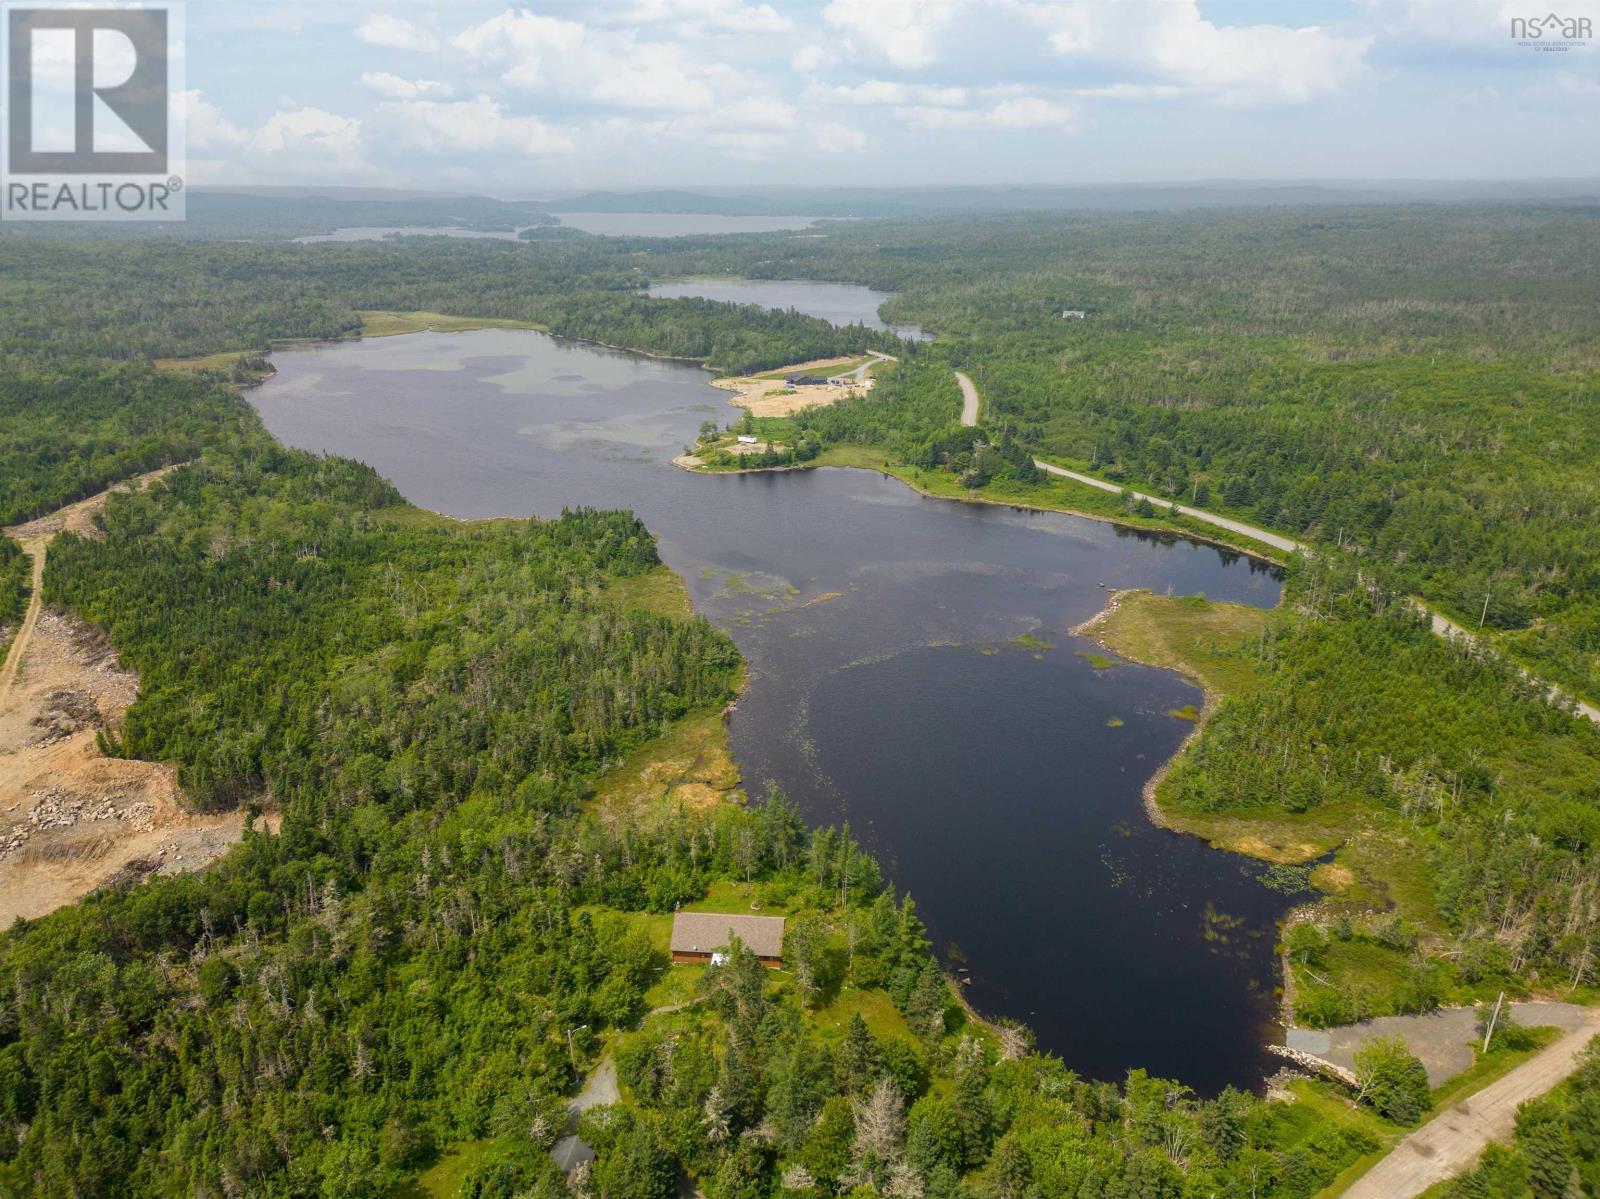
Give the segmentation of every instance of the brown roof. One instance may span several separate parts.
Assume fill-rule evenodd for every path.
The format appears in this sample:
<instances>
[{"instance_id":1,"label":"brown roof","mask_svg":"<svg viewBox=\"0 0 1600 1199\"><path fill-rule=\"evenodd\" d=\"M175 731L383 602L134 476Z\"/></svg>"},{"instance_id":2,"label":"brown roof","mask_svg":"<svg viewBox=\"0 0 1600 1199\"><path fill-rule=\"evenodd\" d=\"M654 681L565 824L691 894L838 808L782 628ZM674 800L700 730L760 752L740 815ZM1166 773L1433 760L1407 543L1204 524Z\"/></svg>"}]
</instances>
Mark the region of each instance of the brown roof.
<instances>
[{"instance_id":1,"label":"brown roof","mask_svg":"<svg viewBox=\"0 0 1600 1199\"><path fill-rule=\"evenodd\" d=\"M782 917L680 912L674 916L670 949L675 953L707 953L727 947L736 935L748 949L761 958L781 958L784 921Z\"/></svg>"}]
</instances>

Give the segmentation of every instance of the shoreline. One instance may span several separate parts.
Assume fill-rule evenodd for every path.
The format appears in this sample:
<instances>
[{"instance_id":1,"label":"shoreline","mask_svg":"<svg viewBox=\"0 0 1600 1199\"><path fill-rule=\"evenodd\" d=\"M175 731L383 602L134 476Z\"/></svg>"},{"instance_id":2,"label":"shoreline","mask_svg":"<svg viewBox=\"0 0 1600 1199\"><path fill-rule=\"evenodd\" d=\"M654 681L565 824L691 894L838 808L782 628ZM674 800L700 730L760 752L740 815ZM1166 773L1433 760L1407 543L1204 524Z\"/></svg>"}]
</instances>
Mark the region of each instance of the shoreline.
<instances>
[{"instance_id":1,"label":"shoreline","mask_svg":"<svg viewBox=\"0 0 1600 1199\"><path fill-rule=\"evenodd\" d=\"M1201 690L1203 702L1192 728L1173 752L1146 781L1142 790L1143 805L1147 816L1154 826L1182 835L1207 839L1175 825L1159 806L1156 795L1158 788L1204 731L1210 719L1220 707L1222 696L1211 684L1182 666L1146 661L1134 657L1097 634L1097 629L1109 620L1128 597L1137 594L1154 594L1147 588L1126 588L1113 591L1103 609L1069 630L1070 635L1084 637L1121 658L1143 665L1173 671Z\"/></svg>"},{"instance_id":2,"label":"shoreline","mask_svg":"<svg viewBox=\"0 0 1600 1199\"><path fill-rule=\"evenodd\" d=\"M923 497L959 504L987 504L1011 508L1018 511L1061 514L1104 523L1138 534L1169 535L1231 551L1278 570L1286 570L1286 563L1265 550L1246 547L1208 534L1165 524L1149 526L1132 524L1108 515L1075 508L991 497L977 494L959 497L940 494L921 486L891 468L832 463L822 461L766 467L741 467L725 470L706 470L698 461L692 464L679 461L693 454L673 459L672 465L693 474L709 476L754 474L830 468L876 471L894 479Z\"/></svg>"}]
</instances>

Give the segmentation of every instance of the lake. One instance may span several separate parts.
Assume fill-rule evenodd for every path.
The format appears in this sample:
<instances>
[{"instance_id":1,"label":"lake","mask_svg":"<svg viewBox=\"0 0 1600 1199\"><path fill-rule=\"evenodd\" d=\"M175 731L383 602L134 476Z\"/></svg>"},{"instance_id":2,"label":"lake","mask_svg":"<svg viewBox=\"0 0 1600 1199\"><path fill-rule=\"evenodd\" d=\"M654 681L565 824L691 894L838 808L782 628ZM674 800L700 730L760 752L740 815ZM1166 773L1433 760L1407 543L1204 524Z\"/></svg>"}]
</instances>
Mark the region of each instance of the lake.
<instances>
[{"instance_id":1,"label":"lake","mask_svg":"<svg viewBox=\"0 0 1600 1199\"><path fill-rule=\"evenodd\" d=\"M520 230L498 231L477 230L450 226L446 227L344 227L327 234L308 235L292 239L298 244L375 241L397 236L441 236L466 239L519 240Z\"/></svg>"},{"instance_id":2,"label":"lake","mask_svg":"<svg viewBox=\"0 0 1600 1199\"><path fill-rule=\"evenodd\" d=\"M827 320L834 325L863 324L870 328L892 331L902 338L914 340L931 340L931 336L915 325L890 325L881 320L877 309L895 293L884 292L857 285L799 280L758 280L719 278L697 278L652 284L647 293L656 298L694 297L735 304L753 304L776 309L791 309Z\"/></svg>"},{"instance_id":3,"label":"lake","mask_svg":"<svg viewBox=\"0 0 1600 1199\"><path fill-rule=\"evenodd\" d=\"M730 215L695 213L669 213L557 212L552 214L565 226L592 234L625 237L665 237L776 232L810 229L819 218L795 215Z\"/></svg>"},{"instance_id":4,"label":"lake","mask_svg":"<svg viewBox=\"0 0 1600 1199\"><path fill-rule=\"evenodd\" d=\"M1166 713L1201 700L1198 690L1172 673L1125 663L1097 670L1069 629L1101 608L1109 588L1140 587L1271 606L1281 593L1275 572L1213 546L1138 533L1083 518L929 499L877 472L832 469L749 475L695 476L669 466L708 416L725 422L735 412L701 369L518 331L492 330L455 334L428 333L276 351L276 375L250 394L268 427L287 444L356 457L376 467L417 505L463 517L557 514L563 506L632 507L658 536L662 557L684 577L698 609L730 633L750 664L750 685L729 719L731 743L753 795L775 779L814 823L848 821L900 888L912 892L940 950L959 947L980 1010L1026 1020L1046 1048L1086 1075L1114 1080L1136 1064L1211 1093L1228 1083L1254 1087L1276 1064L1261 1047L1274 1034L1274 923L1290 901L1260 884L1258 866L1149 825L1141 806L1141 786L1193 726Z\"/></svg>"}]
</instances>

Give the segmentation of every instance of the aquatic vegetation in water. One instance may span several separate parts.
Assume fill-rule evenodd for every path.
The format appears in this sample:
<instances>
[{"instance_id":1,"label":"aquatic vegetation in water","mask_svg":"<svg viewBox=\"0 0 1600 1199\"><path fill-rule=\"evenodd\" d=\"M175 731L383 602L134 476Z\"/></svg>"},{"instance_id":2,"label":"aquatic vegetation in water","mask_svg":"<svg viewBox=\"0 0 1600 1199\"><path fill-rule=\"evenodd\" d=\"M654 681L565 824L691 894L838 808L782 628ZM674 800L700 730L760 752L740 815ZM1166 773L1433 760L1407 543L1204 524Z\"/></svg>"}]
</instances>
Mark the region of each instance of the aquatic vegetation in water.
<instances>
[{"instance_id":1,"label":"aquatic vegetation in water","mask_svg":"<svg viewBox=\"0 0 1600 1199\"><path fill-rule=\"evenodd\" d=\"M1106 727L1114 729L1124 727L1125 721L1120 717L1113 715L1106 722Z\"/></svg>"},{"instance_id":2,"label":"aquatic vegetation in water","mask_svg":"<svg viewBox=\"0 0 1600 1199\"><path fill-rule=\"evenodd\" d=\"M1089 650L1078 650L1075 655L1088 662L1091 667L1096 670L1105 670L1111 668L1115 663L1115 659L1095 651Z\"/></svg>"},{"instance_id":3,"label":"aquatic vegetation in water","mask_svg":"<svg viewBox=\"0 0 1600 1199\"><path fill-rule=\"evenodd\" d=\"M1198 722L1200 718L1200 710L1193 704L1187 704L1180 708L1168 709L1167 714L1174 718L1194 722Z\"/></svg>"}]
</instances>

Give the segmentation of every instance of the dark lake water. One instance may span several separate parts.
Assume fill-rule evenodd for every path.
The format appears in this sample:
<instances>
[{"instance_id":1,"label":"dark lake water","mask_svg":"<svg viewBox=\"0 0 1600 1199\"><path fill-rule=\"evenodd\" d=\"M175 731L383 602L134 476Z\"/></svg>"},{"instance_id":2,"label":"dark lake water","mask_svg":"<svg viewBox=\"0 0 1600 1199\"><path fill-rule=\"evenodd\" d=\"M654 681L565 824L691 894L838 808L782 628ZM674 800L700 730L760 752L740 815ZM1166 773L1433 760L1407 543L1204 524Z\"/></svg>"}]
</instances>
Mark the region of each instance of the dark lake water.
<instances>
[{"instance_id":1,"label":"dark lake water","mask_svg":"<svg viewBox=\"0 0 1600 1199\"><path fill-rule=\"evenodd\" d=\"M878 473L834 469L742 476L694 476L668 465L708 415L724 421L731 409L702 370L512 330L382 338L275 353L277 375L251 394L268 427L287 444L353 456L374 465L418 505L460 516L551 515L576 504L633 508L658 536L663 557L685 578L698 609L730 632L751 665L750 686L729 720L733 747L752 792L776 779L816 823L847 820L917 903L940 947L959 946L971 972L970 996L981 1009L1026 1020L1047 1048L1085 1075L1114 1079L1136 1065L1211 1092L1228 1083L1254 1086L1273 1065L1260 1046L1273 1033L1273 923L1288 901L1258 883L1256 866L1148 824L1140 788L1192 726L1165 713L1202 697L1176 674L1124 663L1096 671L1069 629L1102 607L1107 588L1135 586L1270 606L1280 595L1275 576L1246 559L1198 543L1140 535L1086 519L929 499Z\"/></svg>"},{"instance_id":2,"label":"dark lake water","mask_svg":"<svg viewBox=\"0 0 1600 1199\"><path fill-rule=\"evenodd\" d=\"M799 280L755 280L720 278L698 278L653 284L647 292L658 298L694 297L735 304L754 304L769 308L791 309L827 320L834 325L863 324L870 328L894 331L899 337L915 340L927 340L931 337L915 324L889 325L878 316L878 308L894 294L857 285Z\"/></svg>"}]
</instances>

